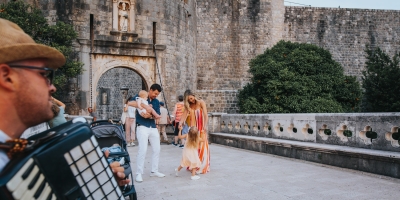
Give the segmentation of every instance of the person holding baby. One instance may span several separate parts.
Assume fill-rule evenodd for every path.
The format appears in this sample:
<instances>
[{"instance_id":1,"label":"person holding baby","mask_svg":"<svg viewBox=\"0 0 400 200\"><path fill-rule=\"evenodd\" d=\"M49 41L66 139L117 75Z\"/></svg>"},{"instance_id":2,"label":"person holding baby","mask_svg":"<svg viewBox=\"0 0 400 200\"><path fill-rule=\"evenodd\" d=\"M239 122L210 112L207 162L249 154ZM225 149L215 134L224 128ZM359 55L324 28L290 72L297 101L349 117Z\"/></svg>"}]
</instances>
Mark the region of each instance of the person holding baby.
<instances>
[{"instance_id":1,"label":"person holding baby","mask_svg":"<svg viewBox=\"0 0 400 200\"><path fill-rule=\"evenodd\" d=\"M147 150L148 145L149 141L153 152L151 158L151 170L150 177L157 177L161 178L166 176L164 174L158 171L159 158L160 152L160 136L157 128L156 127L155 119L159 119L161 114L160 109L160 104L157 97L162 91L162 87L158 84L152 84L148 92L144 91L140 91L139 94L134 97L135 101L128 102L128 106L132 106L137 108L136 119L136 123L137 127L136 131L136 135L138 143L138 151L136 165L137 163L137 168L135 182L142 182L143 180L145 158Z\"/></svg>"}]
</instances>

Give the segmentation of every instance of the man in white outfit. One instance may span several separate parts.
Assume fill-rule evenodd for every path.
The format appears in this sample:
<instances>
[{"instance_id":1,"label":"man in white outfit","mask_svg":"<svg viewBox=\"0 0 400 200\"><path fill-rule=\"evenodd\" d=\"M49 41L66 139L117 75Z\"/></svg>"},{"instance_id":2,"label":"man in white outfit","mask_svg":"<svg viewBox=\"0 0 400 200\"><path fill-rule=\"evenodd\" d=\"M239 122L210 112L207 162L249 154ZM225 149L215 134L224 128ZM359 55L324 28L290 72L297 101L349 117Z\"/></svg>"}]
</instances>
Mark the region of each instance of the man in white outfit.
<instances>
[{"instance_id":1,"label":"man in white outfit","mask_svg":"<svg viewBox=\"0 0 400 200\"><path fill-rule=\"evenodd\" d=\"M143 180L142 176L144 167L145 157L147 151L148 143L149 141L152 148L152 163L151 172L150 176L165 177L165 175L159 172L158 168L160 149L160 136L157 129L155 121L151 115L152 108L160 115L160 103L156 98L162 90L161 86L158 84L153 84L150 88L148 95L148 105L141 104L147 111L147 113L142 113L141 115L136 111L136 120L137 126L136 133L138 144L137 166L136 179L135 177L136 182L142 182ZM129 106L138 107L136 101L132 101L128 103ZM135 100L138 95L134 97Z\"/></svg>"}]
</instances>

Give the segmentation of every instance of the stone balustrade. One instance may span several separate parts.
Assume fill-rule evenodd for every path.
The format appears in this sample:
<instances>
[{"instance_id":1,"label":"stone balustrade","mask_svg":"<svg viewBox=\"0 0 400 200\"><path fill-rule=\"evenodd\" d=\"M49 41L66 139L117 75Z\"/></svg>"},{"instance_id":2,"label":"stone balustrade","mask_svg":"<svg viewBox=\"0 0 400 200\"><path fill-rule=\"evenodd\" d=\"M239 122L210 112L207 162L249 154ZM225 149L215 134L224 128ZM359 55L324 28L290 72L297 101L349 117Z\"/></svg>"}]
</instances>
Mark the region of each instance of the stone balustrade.
<instances>
[{"instance_id":1,"label":"stone balustrade","mask_svg":"<svg viewBox=\"0 0 400 200\"><path fill-rule=\"evenodd\" d=\"M400 152L399 137L400 113L359 113L293 114L239 114L209 113L208 128L211 142L232 147L260 152L340 167L393 177L400 178Z\"/></svg>"},{"instance_id":2,"label":"stone balustrade","mask_svg":"<svg viewBox=\"0 0 400 200\"><path fill-rule=\"evenodd\" d=\"M323 144L327 144L370 149L400 152L399 132L400 122L400 113L334 113L312 114L237 114L215 113L209 113L209 127L210 133L226 133L259 137L301 141Z\"/></svg>"}]
</instances>

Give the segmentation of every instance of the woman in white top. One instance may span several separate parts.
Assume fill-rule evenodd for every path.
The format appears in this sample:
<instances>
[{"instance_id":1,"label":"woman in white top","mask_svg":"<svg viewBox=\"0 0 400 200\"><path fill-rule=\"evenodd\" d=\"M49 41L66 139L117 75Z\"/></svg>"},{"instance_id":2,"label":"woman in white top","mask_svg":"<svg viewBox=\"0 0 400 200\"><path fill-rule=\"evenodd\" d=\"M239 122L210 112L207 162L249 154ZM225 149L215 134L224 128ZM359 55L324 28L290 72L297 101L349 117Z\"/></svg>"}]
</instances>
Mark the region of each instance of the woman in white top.
<instances>
[{"instance_id":1,"label":"woman in white top","mask_svg":"<svg viewBox=\"0 0 400 200\"><path fill-rule=\"evenodd\" d=\"M129 97L126 102L124 106L124 112L127 112L125 122L125 129L127 146L135 146L134 139L135 141L135 131L136 125L135 114L136 108L131 106L128 106L127 104L128 102L133 100L133 98L131 97Z\"/></svg>"}]
</instances>

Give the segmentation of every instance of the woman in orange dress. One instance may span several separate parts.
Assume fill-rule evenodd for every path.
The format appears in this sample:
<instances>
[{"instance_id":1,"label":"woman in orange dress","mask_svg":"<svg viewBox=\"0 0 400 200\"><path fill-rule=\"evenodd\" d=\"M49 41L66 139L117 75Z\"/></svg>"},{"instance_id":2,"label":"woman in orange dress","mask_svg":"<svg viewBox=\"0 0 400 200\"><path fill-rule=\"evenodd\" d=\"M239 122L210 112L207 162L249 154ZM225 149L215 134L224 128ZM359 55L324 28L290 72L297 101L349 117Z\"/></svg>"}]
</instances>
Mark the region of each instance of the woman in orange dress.
<instances>
[{"instance_id":1,"label":"woman in orange dress","mask_svg":"<svg viewBox=\"0 0 400 200\"><path fill-rule=\"evenodd\" d=\"M204 138L205 142L202 142L199 146L198 152L199 154L199 158L201 162L201 166L197 172L203 174L204 174L210 171L210 153L208 141L208 134L207 129L208 117L206 105L204 101L196 97L196 95L190 90L186 90L184 94L184 101L185 109L179 124L180 128L186 120L187 126L191 127L194 126L198 129L200 138ZM204 136L201 134L205 134Z\"/></svg>"}]
</instances>

